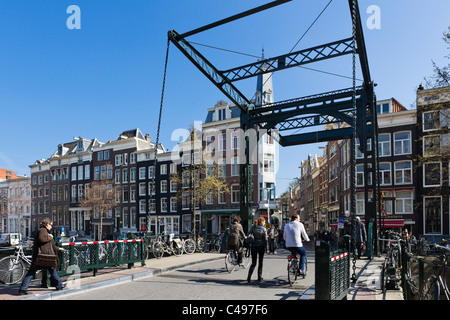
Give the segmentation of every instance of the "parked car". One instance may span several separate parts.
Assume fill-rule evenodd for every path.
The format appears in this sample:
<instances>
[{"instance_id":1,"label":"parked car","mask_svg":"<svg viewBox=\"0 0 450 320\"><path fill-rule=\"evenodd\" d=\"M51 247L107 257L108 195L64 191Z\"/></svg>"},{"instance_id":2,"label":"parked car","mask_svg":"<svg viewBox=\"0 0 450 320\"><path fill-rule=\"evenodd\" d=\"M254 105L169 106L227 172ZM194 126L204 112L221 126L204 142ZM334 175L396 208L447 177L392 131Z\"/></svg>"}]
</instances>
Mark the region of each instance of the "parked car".
<instances>
[{"instance_id":1,"label":"parked car","mask_svg":"<svg viewBox=\"0 0 450 320\"><path fill-rule=\"evenodd\" d=\"M0 235L0 246L12 246L19 245L21 238L19 233L6 233Z\"/></svg>"}]
</instances>

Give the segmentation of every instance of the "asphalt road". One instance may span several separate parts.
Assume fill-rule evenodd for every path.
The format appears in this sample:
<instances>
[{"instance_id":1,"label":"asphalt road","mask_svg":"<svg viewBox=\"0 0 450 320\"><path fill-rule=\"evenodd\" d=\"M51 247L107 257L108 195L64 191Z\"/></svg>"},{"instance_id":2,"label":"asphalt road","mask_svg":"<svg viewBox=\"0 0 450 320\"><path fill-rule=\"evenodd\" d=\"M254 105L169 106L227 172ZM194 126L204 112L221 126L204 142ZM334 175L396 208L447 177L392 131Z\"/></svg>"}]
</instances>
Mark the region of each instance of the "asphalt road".
<instances>
[{"instance_id":1,"label":"asphalt road","mask_svg":"<svg viewBox=\"0 0 450 320\"><path fill-rule=\"evenodd\" d=\"M279 250L276 255L266 253L264 261L263 276L264 280L260 282L256 281L257 277L257 270L254 271L251 283L246 282L248 270L240 267L231 273L226 272L224 260L209 262L183 268L157 276L150 277L128 283L103 288L63 298L69 300L166 300L170 299L181 300L254 300L260 299L265 300L298 300L303 294L314 282L314 251L308 251L308 276L304 279L299 279L293 286L289 285L287 277L287 250Z\"/></svg>"}]
</instances>

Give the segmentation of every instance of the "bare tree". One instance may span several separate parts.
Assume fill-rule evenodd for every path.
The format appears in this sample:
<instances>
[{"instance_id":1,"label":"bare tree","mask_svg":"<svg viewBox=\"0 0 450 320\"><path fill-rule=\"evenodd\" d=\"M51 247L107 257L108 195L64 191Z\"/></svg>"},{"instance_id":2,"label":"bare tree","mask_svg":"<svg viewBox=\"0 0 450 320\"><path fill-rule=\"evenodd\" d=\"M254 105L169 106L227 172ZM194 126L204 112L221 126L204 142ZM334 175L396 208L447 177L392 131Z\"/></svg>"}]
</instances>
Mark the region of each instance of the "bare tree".
<instances>
[{"instance_id":1,"label":"bare tree","mask_svg":"<svg viewBox=\"0 0 450 320\"><path fill-rule=\"evenodd\" d=\"M450 63L446 66L440 67L432 60L433 68L433 75L429 77L425 77L425 86L427 89L440 87L449 86L450 84ZM443 33L443 39L447 45L447 49L450 49L450 25L447 31ZM450 54L445 57L450 60Z\"/></svg>"},{"instance_id":2,"label":"bare tree","mask_svg":"<svg viewBox=\"0 0 450 320\"><path fill-rule=\"evenodd\" d=\"M81 207L91 208L91 216L99 217L100 221L100 225L98 239L102 241L103 225L103 219L110 210L112 211L116 205L115 200L113 196L113 180L98 180L93 182L86 190L84 198L80 204Z\"/></svg>"},{"instance_id":3,"label":"bare tree","mask_svg":"<svg viewBox=\"0 0 450 320\"><path fill-rule=\"evenodd\" d=\"M182 205L186 206L188 203L193 212L193 230L194 236L197 232L197 228L195 219L196 215L196 210L206 203L208 199L212 199L219 196L219 193L229 194L230 191L227 185L224 171L225 167L217 163L213 158L210 152L206 151L199 143L199 132L195 130L191 130L190 140L198 143L193 142L193 148L187 152L194 151L189 157L192 160L189 165L183 168L181 173L173 174L170 177L171 180L176 182L178 188L177 199L182 201Z\"/></svg>"}]
</instances>

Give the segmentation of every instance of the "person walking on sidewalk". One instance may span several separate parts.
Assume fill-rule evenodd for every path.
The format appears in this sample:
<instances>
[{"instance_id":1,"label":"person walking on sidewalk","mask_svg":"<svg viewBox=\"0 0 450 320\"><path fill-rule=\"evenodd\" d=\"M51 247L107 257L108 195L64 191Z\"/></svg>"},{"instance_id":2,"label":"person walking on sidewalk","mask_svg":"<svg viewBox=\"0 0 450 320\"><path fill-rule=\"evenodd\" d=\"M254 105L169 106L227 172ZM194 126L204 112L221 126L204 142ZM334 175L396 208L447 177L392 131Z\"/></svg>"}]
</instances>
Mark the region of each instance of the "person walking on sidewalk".
<instances>
[{"instance_id":1,"label":"person walking on sidewalk","mask_svg":"<svg viewBox=\"0 0 450 320\"><path fill-rule=\"evenodd\" d=\"M248 274L247 281L250 282L252 274L256 266L257 260L258 258L258 281L263 281L262 275L264 254L267 249L268 238L267 233L265 226L265 220L263 217L259 217L255 222L254 226L250 230L249 235L252 234L254 238L253 242L251 244L251 252L252 262Z\"/></svg>"},{"instance_id":2,"label":"person walking on sidewalk","mask_svg":"<svg viewBox=\"0 0 450 320\"><path fill-rule=\"evenodd\" d=\"M268 233L269 248L269 252L273 254L277 253L276 252L278 234L278 230L275 227L273 223Z\"/></svg>"},{"instance_id":3,"label":"person walking on sidewalk","mask_svg":"<svg viewBox=\"0 0 450 320\"><path fill-rule=\"evenodd\" d=\"M51 283L56 287L56 290L60 290L64 287L60 278L57 271L58 268L42 268L36 265L36 259L40 249L43 254L57 254L58 251L63 251L63 249L56 246L54 241L53 236L50 232L54 223L48 218L44 218L41 223L40 229L37 233L34 239L32 255L32 262L29 270L25 276L23 280L19 289L19 295L24 295L29 294L27 290L29 286L31 281L35 275L37 270L41 269L45 272L49 271Z\"/></svg>"},{"instance_id":4,"label":"person walking on sidewalk","mask_svg":"<svg viewBox=\"0 0 450 320\"><path fill-rule=\"evenodd\" d=\"M292 252L296 252L300 254L300 264L299 268L301 274L304 274L304 269L306 258L306 251L303 246L302 240L302 236L306 241L310 241L303 224L300 222L300 218L298 214L293 214L291 217L291 222L286 225L284 229L284 238L286 242L286 248Z\"/></svg>"},{"instance_id":5,"label":"person walking on sidewalk","mask_svg":"<svg viewBox=\"0 0 450 320\"><path fill-rule=\"evenodd\" d=\"M230 224L229 233L227 239L227 249L229 250L233 250L237 253L238 257L238 263L241 264L242 262L243 245L243 241L246 237L241 224L240 223L241 219L239 216L235 216L237 217L234 217L231 226Z\"/></svg>"},{"instance_id":6,"label":"person walking on sidewalk","mask_svg":"<svg viewBox=\"0 0 450 320\"><path fill-rule=\"evenodd\" d=\"M361 257L362 249L364 245L367 240L367 236L364 224L361 221L360 217L356 217L355 230L355 239L357 254L357 258L360 259Z\"/></svg>"}]
</instances>

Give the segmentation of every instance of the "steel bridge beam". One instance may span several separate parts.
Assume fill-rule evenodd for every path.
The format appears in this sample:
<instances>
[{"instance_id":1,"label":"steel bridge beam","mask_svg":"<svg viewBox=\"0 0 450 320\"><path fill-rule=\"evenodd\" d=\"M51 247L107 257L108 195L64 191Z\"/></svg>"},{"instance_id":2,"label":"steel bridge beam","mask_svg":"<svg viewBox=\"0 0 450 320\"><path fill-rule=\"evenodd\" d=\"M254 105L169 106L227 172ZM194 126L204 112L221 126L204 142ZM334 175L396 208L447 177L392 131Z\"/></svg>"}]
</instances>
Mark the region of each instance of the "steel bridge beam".
<instances>
[{"instance_id":1,"label":"steel bridge beam","mask_svg":"<svg viewBox=\"0 0 450 320\"><path fill-rule=\"evenodd\" d=\"M344 55L353 53L352 42L353 42L352 38L341 40L322 45L267 59L220 72L222 76L232 82L249 78L263 74L290 68L341 56Z\"/></svg>"}]
</instances>

